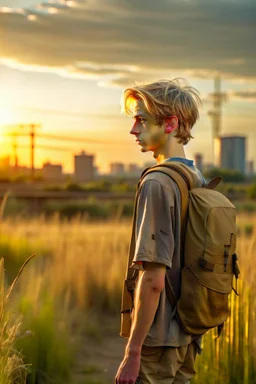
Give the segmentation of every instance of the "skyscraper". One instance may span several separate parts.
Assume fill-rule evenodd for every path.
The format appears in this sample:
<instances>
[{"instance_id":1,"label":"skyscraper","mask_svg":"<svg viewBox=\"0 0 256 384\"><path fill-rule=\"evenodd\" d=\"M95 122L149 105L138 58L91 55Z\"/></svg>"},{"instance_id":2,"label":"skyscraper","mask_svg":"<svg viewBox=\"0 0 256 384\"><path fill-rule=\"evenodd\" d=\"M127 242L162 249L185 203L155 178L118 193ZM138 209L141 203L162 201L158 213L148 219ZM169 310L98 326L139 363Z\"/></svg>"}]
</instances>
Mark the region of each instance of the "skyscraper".
<instances>
[{"instance_id":1,"label":"skyscraper","mask_svg":"<svg viewBox=\"0 0 256 384\"><path fill-rule=\"evenodd\" d=\"M231 170L235 170L240 172L244 174L246 169L246 136L226 136L220 138L221 142L221 168Z\"/></svg>"}]
</instances>

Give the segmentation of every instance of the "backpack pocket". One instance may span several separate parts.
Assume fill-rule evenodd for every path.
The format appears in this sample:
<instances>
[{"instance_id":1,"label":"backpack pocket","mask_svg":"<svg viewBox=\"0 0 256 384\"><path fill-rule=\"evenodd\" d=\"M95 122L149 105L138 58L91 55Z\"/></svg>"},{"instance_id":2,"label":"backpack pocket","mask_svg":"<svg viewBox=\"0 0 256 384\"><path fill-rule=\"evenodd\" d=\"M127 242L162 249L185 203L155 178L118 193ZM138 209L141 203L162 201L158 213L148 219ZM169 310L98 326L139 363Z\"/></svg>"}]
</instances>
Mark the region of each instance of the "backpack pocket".
<instances>
[{"instance_id":1,"label":"backpack pocket","mask_svg":"<svg viewBox=\"0 0 256 384\"><path fill-rule=\"evenodd\" d=\"M205 286L193 273L189 268L182 268L181 289L181 295L177 305L177 313L182 327L185 332L194 335L202 335L208 331L209 329L220 325L224 323L230 313L229 306L229 293L224 293L213 290Z\"/></svg>"}]
</instances>

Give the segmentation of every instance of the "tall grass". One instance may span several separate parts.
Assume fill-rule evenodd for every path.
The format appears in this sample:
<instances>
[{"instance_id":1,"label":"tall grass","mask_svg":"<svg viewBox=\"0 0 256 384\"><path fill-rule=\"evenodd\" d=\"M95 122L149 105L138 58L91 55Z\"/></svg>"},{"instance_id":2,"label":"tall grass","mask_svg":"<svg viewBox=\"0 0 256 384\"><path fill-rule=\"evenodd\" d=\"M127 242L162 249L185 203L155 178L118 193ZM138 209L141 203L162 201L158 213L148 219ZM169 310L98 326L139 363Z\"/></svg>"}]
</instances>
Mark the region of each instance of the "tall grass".
<instances>
[{"instance_id":1,"label":"tall grass","mask_svg":"<svg viewBox=\"0 0 256 384\"><path fill-rule=\"evenodd\" d=\"M26 329L31 330L31 338L19 343L19 348L26 352L27 362L31 363L31 383L41 383L46 377L49 382L61 382L66 377L65 383L69 382L69 374L72 368L73 348L79 340L74 341L72 330L74 327L76 336L86 332L88 314L93 311L104 322L104 315L113 314L119 317L122 282L125 270L132 222L117 220L106 223L92 223L80 220L79 217L65 222L56 216L49 221L42 217L26 221L22 219L5 219L1 224L1 236L9 237L13 243L24 241L32 251L36 243L38 249L48 250L39 254L36 262L29 266L25 276L21 277L18 288L23 297L22 301L18 299L18 308L23 311ZM254 260L256 216L240 216L238 222L240 229L237 252L239 256L242 278L239 283L240 297L231 296L231 315L220 338L216 339L214 332L210 332L204 339L204 354L197 359L197 376L194 383L238 383L251 384L255 382L256 330L256 311L255 292L256 270ZM253 228L248 235L244 227L249 224ZM15 236L12 234L15 225Z\"/></svg>"},{"instance_id":2,"label":"tall grass","mask_svg":"<svg viewBox=\"0 0 256 384\"><path fill-rule=\"evenodd\" d=\"M25 262L16 278L6 293L5 290L5 284L4 261L2 257L0 260L0 384L23 384L26 382L27 368L24 364L22 355L15 349L15 344L20 332L21 323L19 317L14 319L9 310L8 309L8 304L9 298L18 279L29 259Z\"/></svg>"}]
</instances>

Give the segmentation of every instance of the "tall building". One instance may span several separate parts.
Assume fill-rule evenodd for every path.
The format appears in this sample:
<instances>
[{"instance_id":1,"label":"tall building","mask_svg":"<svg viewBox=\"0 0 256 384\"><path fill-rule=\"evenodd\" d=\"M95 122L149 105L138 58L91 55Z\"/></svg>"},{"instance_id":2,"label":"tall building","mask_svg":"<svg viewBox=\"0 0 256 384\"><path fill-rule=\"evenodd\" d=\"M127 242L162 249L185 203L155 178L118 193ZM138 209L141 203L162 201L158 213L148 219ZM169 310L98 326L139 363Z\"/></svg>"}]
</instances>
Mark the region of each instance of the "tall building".
<instances>
[{"instance_id":1,"label":"tall building","mask_svg":"<svg viewBox=\"0 0 256 384\"><path fill-rule=\"evenodd\" d=\"M110 166L110 172L111 174L116 176L123 175L124 173L124 164L122 163L111 163Z\"/></svg>"},{"instance_id":2,"label":"tall building","mask_svg":"<svg viewBox=\"0 0 256 384\"><path fill-rule=\"evenodd\" d=\"M47 162L43 164L42 173L43 178L46 180L58 180L62 179L63 175L62 170L62 165L60 164L52 164L49 162Z\"/></svg>"},{"instance_id":3,"label":"tall building","mask_svg":"<svg viewBox=\"0 0 256 384\"><path fill-rule=\"evenodd\" d=\"M226 136L220 138L221 142L220 143L221 149L220 147L221 159L221 168L231 170L235 170L240 172L244 174L246 170L246 136Z\"/></svg>"},{"instance_id":4,"label":"tall building","mask_svg":"<svg viewBox=\"0 0 256 384\"><path fill-rule=\"evenodd\" d=\"M194 157L195 159L195 165L202 173L203 169L203 155L200 153L196 153Z\"/></svg>"},{"instance_id":5,"label":"tall building","mask_svg":"<svg viewBox=\"0 0 256 384\"><path fill-rule=\"evenodd\" d=\"M80 154L74 156L74 177L76 181L81 182L88 182L94 179L94 156L92 155L88 155L83 151L82 150Z\"/></svg>"}]
</instances>

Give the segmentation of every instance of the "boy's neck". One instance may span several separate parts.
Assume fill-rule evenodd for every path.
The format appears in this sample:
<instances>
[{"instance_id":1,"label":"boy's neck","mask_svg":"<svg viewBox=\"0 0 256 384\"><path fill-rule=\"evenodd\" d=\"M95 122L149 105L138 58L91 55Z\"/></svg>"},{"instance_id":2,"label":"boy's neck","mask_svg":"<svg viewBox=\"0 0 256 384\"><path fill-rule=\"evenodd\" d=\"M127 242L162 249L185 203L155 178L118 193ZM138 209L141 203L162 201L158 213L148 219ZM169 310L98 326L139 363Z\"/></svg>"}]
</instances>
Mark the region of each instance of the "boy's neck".
<instances>
[{"instance_id":1,"label":"boy's neck","mask_svg":"<svg viewBox=\"0 0 256 384\"><path fill-rule=\"evenodd\" d=\"M186 156L183 144L180 144L175 141L176 142L170 143L170 145L166 148L162 148L164 149L158 152L159 153L154 153L153 155L157 162L157 164L159 164L163 162L165 160L169 158L174 157L186 158Z\"/></svg>"}]
</instances>

